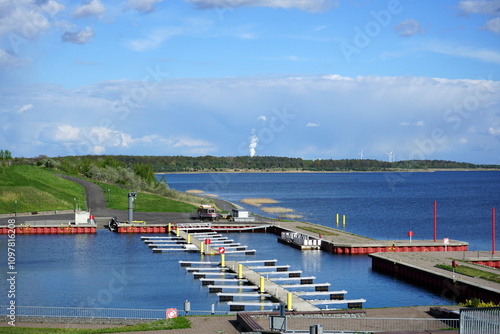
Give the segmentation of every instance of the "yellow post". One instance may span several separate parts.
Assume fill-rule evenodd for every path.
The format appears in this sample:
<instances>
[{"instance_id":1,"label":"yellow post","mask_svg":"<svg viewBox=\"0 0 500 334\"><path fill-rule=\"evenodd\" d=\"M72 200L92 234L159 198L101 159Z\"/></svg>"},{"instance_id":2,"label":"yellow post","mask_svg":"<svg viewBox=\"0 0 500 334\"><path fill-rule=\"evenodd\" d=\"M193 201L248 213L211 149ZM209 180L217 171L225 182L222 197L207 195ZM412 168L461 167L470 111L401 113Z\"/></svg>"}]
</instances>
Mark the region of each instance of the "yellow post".
<instances>
[{"instance_id":1,"label":"yellow post","mask_svg":"<svg viewBox=\"0 0 500 334\"><path fill-rule=\"evenodd\" d=\"M170 234L171 232L171 223L168 223L167 228L167 233Z\"/></svg>"},{"instance_id":2,"label":"yellow post","mask_svg":"<svg viewBox=\"0 0 500 334\"><path fill-rule=\"evenodd\" d=\"M347 216L343 215L343 218L342 223L344 227L346 224L346 217Z\"/></svg>"},{"instance_id":3,"label":"yellow post","mask_svg":"<svg viewBox=\"0 0 500 334\"><path fill-rule=\"evenodd\" d=\"M200 253L203 254L204 254L204 246L205 244L203 240L200 245Z\"/></svg>"},{"instance_id":4,"label":"yellow post","mask_svg":"<svg viewBox=\"0 0 500 334\"><path fill-rule=\"evenodd\" d=\"M187 237L187 243L190 244L191 242L191 236L188 232Z\"/></svg>"},{"instance_id":5,"label":"yellow post","mask_svg":"<svg viewBox=\"0 0 500 334\"><path fill-rule=\"evenodd\" d=\"M180 235L180 230L177 226L176 231L176 236L179 237Z\"/></svg>"},{"instance_id":6,"label":"yellow post","mask_svg":"<svg viewBox=\"0 0 500 334\"><path fill-rule=\"evenodd\" d=\"M225 254L221 254L221 266L224 267L225 265Z\"/></svg>"},{"instance_id":7,"label":"yellow post","mask_svg":"<svg viewBox=\"0 0 500 334\"><path fill-rule=\"evenodd\" d=\"M260 276L260 288L259 292L262 294L265 293L265 280L263 276Z\"/></svg>"},{"instance_id":8,"label":"yellow post","mask_svg":"<svg viewBox=\"0 0 500 334\"><path fill-rule=\"evenodd\" d=\"M289 292L287 295L287 310L291 311L293 310L292 299L292 293Z\"/></svg>"},{"instance_id":9,"label":"yellow post","mask_svg":"<svg viewBox=\"0 0 500 334\"><path fill-rule=\"evenodd\" d=\"M336 217L336 224L338 227L339 223L339 215L337 212Z\"/></svg>"},{"instance_id":10,"label":"yellow post","mask_svg":"<svg viewBox=\"0 0 500 334\"><path fill-rule=\"evenodd\" d=\"M241 279L243 278L242 271L242 264L238 264L238 273L237 278Z\"/></svg>"}]
</instances>

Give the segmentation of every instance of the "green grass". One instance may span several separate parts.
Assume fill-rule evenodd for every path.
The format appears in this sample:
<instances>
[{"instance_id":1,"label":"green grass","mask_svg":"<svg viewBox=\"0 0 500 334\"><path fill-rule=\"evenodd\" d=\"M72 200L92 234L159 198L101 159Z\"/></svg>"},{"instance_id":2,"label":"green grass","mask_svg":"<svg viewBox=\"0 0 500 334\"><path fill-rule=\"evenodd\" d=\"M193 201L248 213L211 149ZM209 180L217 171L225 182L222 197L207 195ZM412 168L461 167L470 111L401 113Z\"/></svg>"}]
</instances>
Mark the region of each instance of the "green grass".
<instances>
[{"instance_id":1,"label":"green grass","mask_svg":"<svg viewBox=\"0 0 500 334\"><path fill-rule=\"evenodd\" d=\"M480 278L497 283L500 283L500 275L496 275L496 274L467 266L461 265L457 265L456 268L451 267L453 266L439 264L436 267L447 270L452 271L454 270L457 273L473 277L477 277Z\"/></svg>"},{"instance_id":2,"label":"green grass","mask_svg":"<svg viewBox=\"0 0 500 334\"><path fill-rule=\"evenodd\" d=\"M94 329L57 328L46 328L24 327L0 327L0 333L29 334L69 333L88 334L110 333L127 332L140 332L156 330L169 330L176 329L191 328L190 321L184 317L178 317L176 318L159 320L142 324L112 328Z\"/></svg>"},{"instance_id":3,"label":"green grass","mask_svg":"<svg viewBox=\"0 0 500 334\"><path fill-rule=\"evenodd\" d=\"M55 175L50 171L42 167L23 165L15 165L2 168L0 171L0 213L28 212L39 211L64 210L73 210L76 198L76 204L79 208L86 209L84 193L84 188L76 183L63 179Z\"/></svg>"},{"instance_id":4,"label":"green grass","mask_svg":"<svg viewBox=\"0 0 500 334\"><path fill-rule=\"evenodd\" d=\"M320 234L326 236L334 236L339 234L337 233L319 228L300 225L302 226L297 226L297 228L313 233Z\"/></svg>"},{"instance_id":5,"label":"green grass","mask_svg":"<svg viewBox=\"0 0 500 334\"><path fill-rule=\"evenodd\" d=\"M174 200L161 196L147 193L139 192L134 201L134 210L140 212L189 212L197 209L197 206ZM128 210L128 193L132 191L117 186L109 185L104 183L96 182L103 189L105 197L108 203L108 208L119 210Z\"/></svg>"}]
</instances>

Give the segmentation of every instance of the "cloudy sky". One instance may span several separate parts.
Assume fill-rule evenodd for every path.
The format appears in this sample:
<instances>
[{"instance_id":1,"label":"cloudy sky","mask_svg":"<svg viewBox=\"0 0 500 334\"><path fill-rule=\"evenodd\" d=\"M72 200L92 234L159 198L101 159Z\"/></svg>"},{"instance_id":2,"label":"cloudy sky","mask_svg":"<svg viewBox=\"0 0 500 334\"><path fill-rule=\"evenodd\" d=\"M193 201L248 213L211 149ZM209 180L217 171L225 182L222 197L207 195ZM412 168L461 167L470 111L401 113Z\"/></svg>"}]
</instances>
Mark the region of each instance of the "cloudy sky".
<instances>
[{"instance_id":1,"label":"cloudy sky","mask_svg":"<svg viewBox=\"0 0 500 334\"><path fill-rule=\"evenodd\" d=\"M0 0L0 149L8 149L17 157L105 154L218 156L269 155L322 159L366 158L383 160L443 159L481 163L500 163L500 1L312 0L97 0L85 1L53 0Z\"/></svg>"}]
</instances>

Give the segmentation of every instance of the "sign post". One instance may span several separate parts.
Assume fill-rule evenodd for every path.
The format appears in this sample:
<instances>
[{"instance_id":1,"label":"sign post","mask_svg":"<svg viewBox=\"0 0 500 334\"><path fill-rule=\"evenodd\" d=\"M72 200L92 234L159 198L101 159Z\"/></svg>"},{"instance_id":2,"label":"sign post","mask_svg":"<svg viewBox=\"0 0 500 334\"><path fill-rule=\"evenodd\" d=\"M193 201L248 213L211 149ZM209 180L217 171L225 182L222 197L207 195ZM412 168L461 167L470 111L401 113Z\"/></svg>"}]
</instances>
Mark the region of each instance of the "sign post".
<instances>
[{"instance_id":1,"label":"sign post","mask_svg":"<svg viewBox=\"0 0 500 334\"><path fill-rule=\"evenodd\" d=\"M449 243L449 238L445 238L444 237L443 242L445 246L445 251L447 251L447 246Z\"/></svg>"},{"instance_id":2,"label":"sign post","mask_svg":"<svg viewBox=\"0 0 500 334\"><path fill-rule=\"evenodd\" d=\"M414 232L412 231L408 231L408 233L407 234L410 239L410 243L412 243L412 237L414 236Z\"/></svg>"},{"instance_id":3,"label":"sign post","mask_svg":"<svg viewBox=\"0 0 500 334\"><path fill-rule=\"evenodd\" d=\"M218 250L218 252L221 256L221 266L224 267L225 265L225 248L223 247L219 247Z\"/></svg>"}]
</instances>

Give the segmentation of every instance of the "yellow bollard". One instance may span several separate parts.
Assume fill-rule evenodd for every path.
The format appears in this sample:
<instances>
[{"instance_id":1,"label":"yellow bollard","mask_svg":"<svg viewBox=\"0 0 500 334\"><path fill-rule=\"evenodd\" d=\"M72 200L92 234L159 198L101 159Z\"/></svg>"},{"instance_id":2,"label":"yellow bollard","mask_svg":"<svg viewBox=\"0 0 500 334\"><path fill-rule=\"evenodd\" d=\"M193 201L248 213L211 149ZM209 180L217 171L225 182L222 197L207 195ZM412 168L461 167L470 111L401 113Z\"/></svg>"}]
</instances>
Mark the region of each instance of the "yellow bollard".
<instances>
[{"instance_id":1,"label":"yellow bollard","mask_svg":"<svg viewBox=\"0 0 500 334\"><path fill-rule=\"evenodd\" d=\"M339 215L337 212L336 217L336 224L338 227L339 223Z\"/></svg>"},{"instance_id":2,"label":"yellow bollard","mask_svg":"<svg viewBox=\"0 0 500 334\"><path fill-rule=\"evenodd\" d=\"M200 245L200 253L203 254L204 254L204 246L205 244L203 240Z\"/></svg>"},{"instance_id":3,"label":"yellow bollard","mask_svg":"<svg viewBox=\"0 0 500 334\"><path fill-rule=\"evenodd\" d=\"M190 244L191 242L191 236L188 232L187 237L187 243Z\"/></svg>"},{"instance_id":4,"label":"yellow bollard","mask_svg":"<svg viewBox=\"0 0 500 334\"><path fill-rule=\"evenodd\" d=\"M170 234L171 232L171 223L168 223L167 228L167 233Z\"/></svg>"},{"instance_id":5,"label":"yellow bollard","mask_svg":"<svg viewBox=\"0 0 500 334\"><path fill-rule=\"evenodd\" d=\"M241 279L243 278L242 271L242 264L238 264L238 273L237 278Z\"/></svg>"},{"instance_id":6,"label":"yellow bollard","mask_svg":"<svg viewBox=\"0 0 500 334\"><path fill-rule=\"evenodd\" d=\"M342 223L344 227L346 224L346 217L347 216L343 215L343 218Z\"/></svg>"},{"instance_id":7,"label":"yellow bollard","mask_svg":"<svg viewBox=\"0 0 500 334\"><path fill-rule=\"evenodd\" d=\"M260 276L260 288L259 292L262 294L265 293L265 280L263 276Z\"/></svg>"},{"instance_id":8,"label":"yellow bollard","mask_svg":"<svg viewBox=\"0 0 500 334\"><path fill-rule=\"evenodd\" d=\"M221 254L221 266L224 267L225 265L225 254Z\"/></svg>"},{"instance_id":9,"label":"yellow bollard","mask_svg":"<svg viewBox=\"0 0 500 334\"><path fill-rule=\"evenodd\" d=\"M180 230L177 226L176 231L176 236L179 237L180 235Z\"/></svg>"},{"instance_id":10,"label":"yellow bollard","mask_svg":"<svg viewBox=\"0 0 500 334\"><path fill-rule=\"evenodd\" d=\"M292 293L289 292L287 295L287 309L288 311L292 311L293 310L292 299Z\"/></svg>"}]
</instances>

